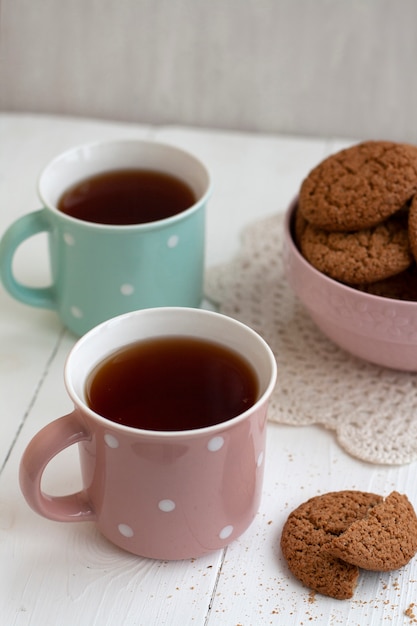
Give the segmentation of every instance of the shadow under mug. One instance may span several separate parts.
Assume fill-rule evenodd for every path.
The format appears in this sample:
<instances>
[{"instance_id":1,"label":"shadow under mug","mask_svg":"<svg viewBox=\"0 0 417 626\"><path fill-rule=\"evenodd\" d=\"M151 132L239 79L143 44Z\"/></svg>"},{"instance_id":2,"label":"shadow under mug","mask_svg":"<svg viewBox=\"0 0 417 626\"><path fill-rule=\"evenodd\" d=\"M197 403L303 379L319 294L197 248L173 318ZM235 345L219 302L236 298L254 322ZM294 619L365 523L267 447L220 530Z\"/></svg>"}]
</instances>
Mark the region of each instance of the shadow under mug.
<instances>
[{"instance_id":1,"label":"shadow under mug","mask_svg":"<svg viewBox=\"0 0 417 626\"><path fill-rule=\"evenodd\" d=\"M276 361L270 348L258 334L240 322L219 313L193 308L157 308L129 313L103 323L82 337L70 352L65 368L65 385L74 405L73 412L48 424L30 442L23 455L20 468L20 485L27 502L37 513L52 520L70 522L94 521L105 537L118 546L137 555L164 560L193 558L224 547L247 529L257 513L261 497L265 456L267 406L276 381ZM256 402L244 412L225 422L193 430L175 431L156 431L133 428L110 421L92 411L86 403L85 392L86 379L95 366L117 349L140 340L168 335L197 337L218 343L238 353L251 363L257 375L259 392ZM41 479L46 466L61 451L77 442L79 449L83 488L79 493L58 497L45 494L41 489Z\"/></svg>"},{"instance_id":2,"label":"shadow under mug","mask_svg":"<svg viewBox=\"0 0 417 626\"><path fill-rule=\"evenodd\" d=\"M68 150L51 161L41 173L37 189L44 208L20 217L6 230L0 243L0 274L5 288L15 299L32 306L56 310L65 326L76 334L81 335L103 321L128 311L150 307L169 306L199 307L202 303L205 243L205 207L211 191L210 177L206 167L194 156L176 147L151 141L133 140L118 140L82 145ZM168 218L140 224L115 226L84 221L67 215L57 209L60 196L72 185L84 179L107 171L133 168L156 170L173 175L188 183L197 199L193 206ZM47 287L31 287L18 282L13 272L13 258L18 247L27 239L41 232L48 232L52 284Z\"/></svg>"}]
</instances>

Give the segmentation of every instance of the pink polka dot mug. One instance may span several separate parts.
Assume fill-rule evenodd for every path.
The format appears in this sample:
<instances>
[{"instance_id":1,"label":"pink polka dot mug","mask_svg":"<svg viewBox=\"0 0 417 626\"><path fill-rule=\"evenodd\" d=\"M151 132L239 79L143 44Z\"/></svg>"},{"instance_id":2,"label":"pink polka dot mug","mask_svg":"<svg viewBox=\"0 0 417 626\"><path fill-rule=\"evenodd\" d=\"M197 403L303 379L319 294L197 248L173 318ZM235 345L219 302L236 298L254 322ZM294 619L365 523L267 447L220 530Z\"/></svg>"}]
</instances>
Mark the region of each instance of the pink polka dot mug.
<instances>
[{"instance_id":1,"label":"pink polka dot mug","mask_svg":"<svg viewBox=\"0 0 417 626\"><path fill-rule=\"evenodd\" d=\"M49 519L70 522L92 521L96 523L102 534L119 547L140 556L164 560L193 558L224 547L243 533L254 520L261 498L265 452L267 405L276 381L276 362L270 347L255 331L228 316L200 309L176 307L163 307L136 311L113 318L97 326L78 340L67 359L64 375L66 387L74 406L74 411L52 422L37 433L25 450L20 467L20 485L28 504L38 513ZM241 413L221 423L188 430L159 431L126 426L104 418L88 407L86 396L86 381L94 368L111 354L123 347L142 340L169 336L199 338L213 342L238 353L250 363L256 374L258 392L254 403ZM59 451L78 443L83 487L79 493L62 496L46 495L41 488L42 475L47 465Z\"/></svg>"}]
</instances>

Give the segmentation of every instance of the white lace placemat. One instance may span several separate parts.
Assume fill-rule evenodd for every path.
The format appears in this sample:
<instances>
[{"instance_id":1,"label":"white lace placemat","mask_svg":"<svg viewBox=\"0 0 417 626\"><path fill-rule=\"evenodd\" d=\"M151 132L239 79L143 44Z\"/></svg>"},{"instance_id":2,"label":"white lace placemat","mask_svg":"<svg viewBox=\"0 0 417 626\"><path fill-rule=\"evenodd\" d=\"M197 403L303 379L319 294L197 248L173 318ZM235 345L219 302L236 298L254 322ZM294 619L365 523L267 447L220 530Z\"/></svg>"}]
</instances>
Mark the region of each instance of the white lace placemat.
<instances>
[{"instance_id":1,"label":"white lace placemat","mask_svg":"<svg viewBox=\"0 0 417 626\"><path fill-rule=\"evenodd\" d=\"M274 422L295 425L319 424L335 431L339 443L349 454L368 462L395 465L417 460L417 374L399 372L372 365L350 355L325 338L311 320L287 284L282 259L283 216L279 214L255 223L248 227L242 235L242 246L238 256L230 263L212 268L206 273L206 297L216 303L220 311L245 323L261 334L271 347L276 357L278 368L278 378L269 409L269 419Z\"/></svg>"}]
</instances>

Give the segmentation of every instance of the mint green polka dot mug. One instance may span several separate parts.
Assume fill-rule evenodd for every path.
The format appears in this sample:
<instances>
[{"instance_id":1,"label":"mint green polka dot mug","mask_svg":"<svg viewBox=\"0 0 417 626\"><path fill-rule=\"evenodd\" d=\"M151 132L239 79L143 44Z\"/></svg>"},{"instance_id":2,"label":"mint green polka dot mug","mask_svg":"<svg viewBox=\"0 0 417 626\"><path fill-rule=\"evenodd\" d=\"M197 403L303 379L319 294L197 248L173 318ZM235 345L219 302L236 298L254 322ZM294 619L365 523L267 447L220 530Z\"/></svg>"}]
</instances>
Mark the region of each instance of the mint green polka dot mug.
<instances>
[{"instance_id":1,"label":"mint green polka dot mug","mask_svg":"<svg viewBox=\"0 0 417 626\"><path fill-rule=\"evenodd\" d=\"M204 164L191 154L176 147L151 141L121 140L87 144L70 149L51 161L42 172L38 184L38 192L44 208L20 217L6 230L0 243L0 272L4 287L15 299L32 306L56 310L64 325L77 335L81 335L103 321L120 314L138 309L166 306L200 307L203 295L204 251L205 247L205 207L211 191L210 176ZM114 225L85 221L66 214L58 209L59 200L64 192L78 182L101 173L128 169L142 169L161 172L179 178L190 187L196 200L192 206L170 217L136 224ZM48 233L52 285L45 287L30 287L18 281L13 272L13 258L18 247L27 239L41 232Z\"/></svg>"}]
</instances>

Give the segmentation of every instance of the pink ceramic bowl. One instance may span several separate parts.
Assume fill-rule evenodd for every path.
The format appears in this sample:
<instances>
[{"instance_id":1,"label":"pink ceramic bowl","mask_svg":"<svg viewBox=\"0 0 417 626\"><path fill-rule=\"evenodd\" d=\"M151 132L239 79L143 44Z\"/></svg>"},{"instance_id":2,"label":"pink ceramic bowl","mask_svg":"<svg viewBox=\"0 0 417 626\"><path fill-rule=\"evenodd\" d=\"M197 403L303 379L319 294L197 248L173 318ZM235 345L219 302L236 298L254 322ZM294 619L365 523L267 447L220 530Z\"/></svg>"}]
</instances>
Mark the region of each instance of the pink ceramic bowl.
<instances>
[{"instance_id":1,"label":"pink ceramic bowl","mask_svg":"<svg viewBox=\"0 0 417 626\"><path fill-rule=\"evenodd\" d=\"M303 258L296 246L291 231L292 219L297 203L296 197L287 210L284 237L284 260L287 277L290 285L320 330L337 345L354 355L372 363L391 368L417 372L417 302L404 301L386 298L362 292L335 281L317 270Z\"/></svg>"}]
</instances>

